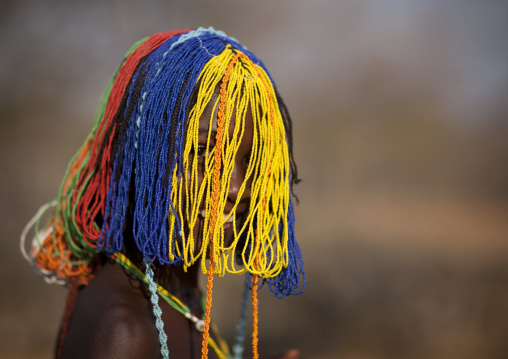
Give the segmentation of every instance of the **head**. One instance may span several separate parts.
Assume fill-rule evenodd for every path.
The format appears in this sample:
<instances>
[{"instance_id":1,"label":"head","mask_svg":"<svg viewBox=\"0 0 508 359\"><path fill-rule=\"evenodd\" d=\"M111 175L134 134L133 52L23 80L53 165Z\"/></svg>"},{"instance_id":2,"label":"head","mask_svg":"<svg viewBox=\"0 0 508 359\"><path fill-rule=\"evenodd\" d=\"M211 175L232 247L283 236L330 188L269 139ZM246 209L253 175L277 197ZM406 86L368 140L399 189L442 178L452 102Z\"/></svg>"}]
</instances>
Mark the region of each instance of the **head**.
<instances>
[{"instance_id":1,"label":"head","mask_svg":"<svg viewBox=\"0 0 508 359\"><path fill-rule=\"evenodd\" d=\"M68 272L57 272L61 277L78 273L85 283L93 274L89 264L95 253L111 253L125 251L126 241L132 240L143 259L163 265L191 266L199 262L206 272L206 257L214 256L216 274L250 272L266 279L275 286L281 286L276 292L290 295L295 289L293 277L302 274L299 250L293 232L294 221L291 192L297 176L292 154L290 117L263 63L234 39L214 29L200 29L193 31L179 31L157 34L135 44L127 54L104 95L91 134L71 164L60 195L56 212L50 225L54 232L46 238L45 251L39 251L39 263L47 268L50 256L66 254L63 265Z\"/></svg>"}]
</instances>

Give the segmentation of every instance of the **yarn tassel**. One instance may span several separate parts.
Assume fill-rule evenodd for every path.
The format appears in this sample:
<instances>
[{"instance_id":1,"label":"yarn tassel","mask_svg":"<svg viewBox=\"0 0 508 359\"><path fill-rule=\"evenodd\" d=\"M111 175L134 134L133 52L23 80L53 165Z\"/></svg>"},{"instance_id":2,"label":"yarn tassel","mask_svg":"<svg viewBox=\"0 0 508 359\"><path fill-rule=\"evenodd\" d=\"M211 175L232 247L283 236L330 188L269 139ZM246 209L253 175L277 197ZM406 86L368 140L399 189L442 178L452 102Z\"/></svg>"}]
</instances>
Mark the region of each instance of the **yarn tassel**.
<instances>
[{"instance_id":1,"label":"yarn tassel","mask_svg":"<svg viewBox=\"0 0 508 359\"><path fill-rule=\"evenodd\" d=\"M132 46L101 98L91 133L69 166L58 196L56 209L32 254L36 263L43 271L59 278L80 277L80 284L87 284L94 275L90 264L98 252L114 253L122 249L128 205L135 204L132 223L134 240L143 257L164 264L182 265L184 270L200 261L203 273L208 274L207 254L210 249L214 273L221 277L226 273L252 273L267 281L270 289L279 297L298 293L305 280L299 247L294 239L293 212L290 194L295 170L291 150L291 125L287 112L263 64L251 53L235 41L212 29L199 29L195 31L179 31L156 34ZM253 133L251 153L246 166L244 180L239 189L238 199L248 190L250 199L245 218L236 218L237 201L224 217L231 176L235 166L235 156L244 134L247 116L252 119ZM212 114L207 143L207 155L217 152L217 142L221 142L220 157L206 156L203 173L198 173L197 159L199 123L208 104L220 107L224 130L212 137ZM225 242L223 225L232 218L232 243ZM201 239L194 238L193 230L203 209L205 214L199 225L203 227ZM220 168L219 180L214 180L214 168ZM133 185L135 189L133 202L129 196ZM219 98L214 98L220 86Z\"/></svg>"}]
</instances>

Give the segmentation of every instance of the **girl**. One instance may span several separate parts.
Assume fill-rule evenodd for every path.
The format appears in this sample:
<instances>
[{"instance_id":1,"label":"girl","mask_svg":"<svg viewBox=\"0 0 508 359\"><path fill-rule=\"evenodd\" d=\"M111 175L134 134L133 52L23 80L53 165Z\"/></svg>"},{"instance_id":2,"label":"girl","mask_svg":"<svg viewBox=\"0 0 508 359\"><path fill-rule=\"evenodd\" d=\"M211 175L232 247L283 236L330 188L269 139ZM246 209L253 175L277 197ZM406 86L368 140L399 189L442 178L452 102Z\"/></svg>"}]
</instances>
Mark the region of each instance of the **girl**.
<instances>
[{"instance_id":1,"label":"girl","mask_svg":"<svg viewBox=\"0 0 508 359\"><path fill-rule=\"evenodd\" d=\"M174 31L156 34L136 43L129 51L102 97L91 133L71 162L56 201L44 207L34 220L36 236L28 258L48 280L67 284L69 292L56 352L58 358L184 358L240 358L243 351L243 330L239 331L232 355L210 321L214 277L229 273L246 274L246 289L251 291L253 308L252 352L257 359L257 291L264 282L277 297L301 293L306 285L299 247L294 237L294 221L291 188L298 180L292 153L291 120L262 62L235 40L212 28L192 31ZM46 228L39 230L39 220L50 207L52 214ZM198 287L198 272L207 274L207 288L203 294ZM290 351L279 358L298 358L298 352ZM243 327L245 316L243 312L239 328Z\"/></svg>"}]
</instances>

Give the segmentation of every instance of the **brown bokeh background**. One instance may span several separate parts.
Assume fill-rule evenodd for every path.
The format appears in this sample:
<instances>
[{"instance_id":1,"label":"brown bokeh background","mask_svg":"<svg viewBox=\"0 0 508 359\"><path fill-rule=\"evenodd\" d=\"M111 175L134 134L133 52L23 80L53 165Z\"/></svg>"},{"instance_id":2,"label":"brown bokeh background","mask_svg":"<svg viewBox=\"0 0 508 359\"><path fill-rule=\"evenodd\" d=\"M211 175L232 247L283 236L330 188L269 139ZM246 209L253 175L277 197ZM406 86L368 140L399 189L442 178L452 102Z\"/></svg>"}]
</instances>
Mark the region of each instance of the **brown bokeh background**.
<instances>
[{"instance_id":1,"label":"brown bokeh background","mask_svg":"<svg viewBox=\"0 0 508 359\"><path fill-rule=\"evenodd\" d=\"M503 1L416 0L316 1L295 0L259 1L57 1L15 0L0 2L0 215L3 233L0 254L0 358L50 358L65 298L65 289L46 285L23 260L18 249L19 233L40 205L55 197L67 163L87 135L100 94L131 43L154 32L211 25L237 38L266 63L294 118L296 157L303 182L295 188L301 202L297 209L297 233L304 255L308 284L305 294L277 301L265 288L261 296L261 353L272 353L292 347L300 348L304 358L378 359L383 358L506 358L508 347L508 131L508 4ZM241 295L241 279L228 277L217 281L212 314L231 344Z\"/></svg>"}]
</instances>

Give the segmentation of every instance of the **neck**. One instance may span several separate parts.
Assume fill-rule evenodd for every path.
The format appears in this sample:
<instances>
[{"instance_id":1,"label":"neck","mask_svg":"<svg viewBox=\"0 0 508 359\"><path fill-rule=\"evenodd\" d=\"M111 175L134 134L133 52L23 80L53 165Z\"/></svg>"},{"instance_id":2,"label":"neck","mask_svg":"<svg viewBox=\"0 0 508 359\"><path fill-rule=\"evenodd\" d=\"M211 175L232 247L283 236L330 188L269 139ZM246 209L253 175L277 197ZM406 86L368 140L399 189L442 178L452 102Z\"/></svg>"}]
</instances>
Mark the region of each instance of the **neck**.
<instances>
[{"instance_id":1,"label":"neck","mask_svg":"<svg viewBox=\"0 0 508 359\"><path fill-rule=\"evenodd\" d=\"M191 291L198 289L198 282L199 266L195 265L189 267L185 272L182 266L168 265L162 265L156 264L154 269L156 282L165 288L173 294L176 295L180 292Z\"/></svg>"},{"instance_id":2,"label":"neck","mask_svg":"<svg viewBox=\"0 0 508 359\"><path fill-rule=\"evenodd\" d=\"M156 260L153 264L154 274L154 281L182 301L194 314L199 316L202 314L201 301L201 293L199 289L198 278L200 270L200 263L189 266L185 272L182 266L170 265L161 265ZM132 259L142 273L146 272L145 266L139 255L139 251L132 245L126 248L128 253L137 253ZM132 236L127 243L134 243ZM127 235L130 236L131 231L127 230Z\"/></svg>"},{"instance_id":3,"label":"neck","mask_svg":"<svg viewBox=\"0 0 508 359\"><path fill-rule=\"evenodd\" d=\"M201 301L201 294L198 283L198 278L200 267L199 265L194 265L190 267L185 272L182 266L168 265L158 265L157 263L154 270L155 274L154 278L156 282L187 305L193 313L200 316L202 314ZM142 269L144 272L145 268Z\"/></svg>"}]
</instances>

